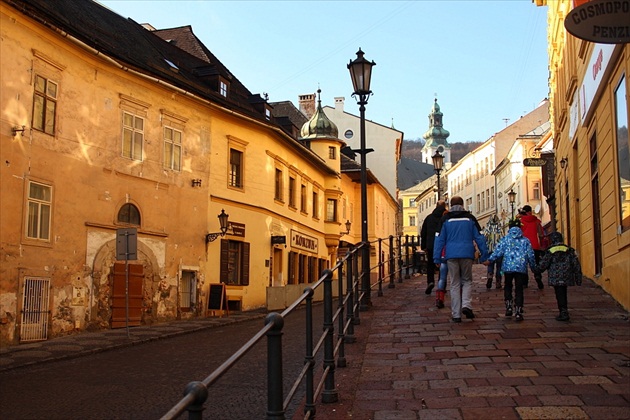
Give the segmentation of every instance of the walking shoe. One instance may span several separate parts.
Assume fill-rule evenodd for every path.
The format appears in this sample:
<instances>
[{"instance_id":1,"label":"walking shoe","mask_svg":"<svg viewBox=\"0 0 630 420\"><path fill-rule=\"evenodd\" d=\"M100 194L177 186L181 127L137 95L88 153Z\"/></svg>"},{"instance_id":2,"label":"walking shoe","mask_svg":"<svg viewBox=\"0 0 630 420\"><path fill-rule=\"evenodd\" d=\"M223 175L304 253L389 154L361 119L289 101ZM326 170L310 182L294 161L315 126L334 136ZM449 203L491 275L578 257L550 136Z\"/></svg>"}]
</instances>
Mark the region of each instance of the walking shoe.
<instances>
[{"instance_id":1,"label":"walking shoe","mask_svg":"<svg viewBox=\"0 0 630 420\"><path fill-rule=\"evenodd\" d=\"M496 289L502 289L502 283L500 279L497 279L496 284Z\"/></svg>"},{"instance_id":2,"label":"walking shoe","mask_svg":"<svg viewBox=\"0 0 630 420\"><path fill-rule=\"evenodd\" d=\"M569 313L566 311L561 311L559 315L555 318L557 321L566 322L568 322L570 319Z\"/></svg>"},{"instance_id":3,"label":"walking shoe","mask_svg":"<svg viewBox=\"0 0 630 420\"><path fill-rule=\"evenodd\" d=\"M444 306L444 301L445 291L443 290L438 289L437 291L436 289L436 307L439 308L443 308Z\"/></svg>"},{"instance_id":4,"label":"walking shoe","mask_svg":"<svg viewBox=\"0 0 630 420\"><path fill-rule=\"evenodd\" d=\"M513 315L512 302L511 300L506 300L505 302L506 310L505 315L506 317L510 317Z\"/></svg>"},{"instance_id":5,"label":"walking shoe","mask_svg":"<svg viewBox=\"0 0 630 420\"><path fill-rule=\"evenodd\" d=\"M544 285L542 281L543 280L538 279L536 280L539 291L540 290L544 289Z\"/></svg>"},{"instance_id":6,"label":"walking shoe","mask_svg":"<svg viewBox=\"0 0 630 420\"><path fill-rule=\"evenodd\" d=\"M515 309L515 320L518 321L523 321L522 308L522 306L516 306Z\"/></svg>"},{"instance_id":7,"label":"walking shoe","mask_svg":"<svg viewBox=\"0 0 630 420\"><path fill-rule=\"evenodd\" d=\"M462 321L462 319L458 317L456 318L455 316L453 319L452 317L452 322L455 323L461 323Z\"/></svg>"},{"instance_id":8,"label":"walking shoe","mask_svg":"<svg viewBox=\"0 0 630 420\"><path fill-rule=\"evenodd\" d=\"M430 295L433 289L434 285L434 283L429 283L425 291L425 294Z\"/></svg>"},{"instance_id":9,"label":"walking shoe","mask_svg":"<svg viewBox=\"0 0 630 420\"><path fill-rule=\"evenodd\" d=\"M475 317L474 313L473 313L472 309L464 307L463 309L462 307L462 312L466 317L468 319L474 319Z\"/></svg>"},{"instance_id":10,"label":"walking shoe","mask_svg":"<svg viewBox=\"0 0 630 420\"><path fill-rule=\"evenodd\" d=\"M524 319L522 314L521 313L517 313L515 316L515 320L518 321L523 321Z\"/></svg>"},{"instance_id":11,"label":"walking shoe","mask_svg":"<svg viewBox=\"0 0 630 420\"><path fill-rule=\"evenodd\" d=\"M492 277L488 277L486 284L486 288L489 289L493 288L492 287L493 279Z\"/></svg>"}]
</instances>

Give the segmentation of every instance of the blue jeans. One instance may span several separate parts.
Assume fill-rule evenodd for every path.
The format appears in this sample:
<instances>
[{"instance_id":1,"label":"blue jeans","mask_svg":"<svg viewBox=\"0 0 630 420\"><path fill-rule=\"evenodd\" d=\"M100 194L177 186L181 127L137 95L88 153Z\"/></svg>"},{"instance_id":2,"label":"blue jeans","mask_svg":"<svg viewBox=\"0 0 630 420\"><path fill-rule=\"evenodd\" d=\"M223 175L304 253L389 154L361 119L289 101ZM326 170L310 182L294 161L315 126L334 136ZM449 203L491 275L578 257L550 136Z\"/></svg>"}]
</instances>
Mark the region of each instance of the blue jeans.
<instances>
[{"instance_id":1,"label":"blue jeans","mask_svg":"<svg viewBox=\"0 0 630 420\"><path fill-rule=\"evenodd\" d=\"M448 268L448 265L445 263L441 263L439 271L439 278L437 286L437 290L446 290Z\"/></svg>"},{"instance_id":2,"label":"blue jeans","mask_svg":"<svg viewBox=\"0 0 630 420\"><path fill-rule=\"evenodd\" d=\"M496 273L496 280L500 282L502 278L502 273L501 269L503 257L502 257L490 262L490 263L487 267L487 277L490 278Z\"/></svg>"}]
</instances>

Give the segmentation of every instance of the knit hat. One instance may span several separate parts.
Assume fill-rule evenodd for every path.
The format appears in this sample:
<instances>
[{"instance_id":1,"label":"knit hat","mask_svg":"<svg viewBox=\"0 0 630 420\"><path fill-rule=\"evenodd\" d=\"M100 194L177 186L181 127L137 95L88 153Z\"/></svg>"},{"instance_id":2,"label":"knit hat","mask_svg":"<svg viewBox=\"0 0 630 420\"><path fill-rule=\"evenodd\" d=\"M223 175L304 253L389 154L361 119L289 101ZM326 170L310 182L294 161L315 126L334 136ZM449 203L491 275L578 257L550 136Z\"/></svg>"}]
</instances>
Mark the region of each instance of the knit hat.
<instances>
[{"instance_id":1,"label":"knit hat","mask_svg":"<svg viewBox=\"0 0 630 420\"><path fill-rule=\"evenodd\" d=\"M516 227L521 227L521 223L520 220L515 218L516 219L512 219L508 222L508 226L509 228Z\"/></svg>"},{"instance_id":2,"label":"knit hat","mask_svg":"<svg viewBox=\"0 0 630 420\"><path fill-rule=\"evenodd\" d=\"M560 244L564 243L563 242L563 235L559 232L553 232L548 235L549 241L551 245Z\"/></svg>"}]
</instances>

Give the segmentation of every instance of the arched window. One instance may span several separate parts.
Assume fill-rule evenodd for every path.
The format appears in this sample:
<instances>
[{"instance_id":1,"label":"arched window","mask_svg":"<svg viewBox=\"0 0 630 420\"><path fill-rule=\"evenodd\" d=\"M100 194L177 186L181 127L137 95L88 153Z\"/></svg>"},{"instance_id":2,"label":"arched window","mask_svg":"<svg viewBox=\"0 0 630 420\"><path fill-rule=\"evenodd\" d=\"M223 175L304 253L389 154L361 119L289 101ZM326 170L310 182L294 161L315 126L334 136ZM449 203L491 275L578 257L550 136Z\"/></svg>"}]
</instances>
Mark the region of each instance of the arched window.
<instances>
[{"instance_id":1,"label":"arched window","mask_svg":"<svg viewBox=\"0 0 630 420\"><path fill-rule=\"evenodd\" d=\"M132 204L128 203L123 205L120 209L118 213L117 221L121 223L140 226L140 213L137 207Z\"/></svg>"}]
</instances>

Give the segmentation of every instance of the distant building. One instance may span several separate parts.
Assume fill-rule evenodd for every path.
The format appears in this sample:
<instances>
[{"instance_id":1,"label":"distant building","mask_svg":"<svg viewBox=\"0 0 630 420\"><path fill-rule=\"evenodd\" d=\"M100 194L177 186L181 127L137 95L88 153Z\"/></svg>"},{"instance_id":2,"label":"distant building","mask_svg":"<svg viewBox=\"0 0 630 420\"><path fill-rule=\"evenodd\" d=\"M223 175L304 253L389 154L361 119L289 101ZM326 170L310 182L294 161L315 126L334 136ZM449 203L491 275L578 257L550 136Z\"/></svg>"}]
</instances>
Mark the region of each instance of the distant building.
<instances>
[{"instance_id":1,"label":"distant building","mask_svg":"<svg viewBox=\"0 0 630 420\"><path fill-rule=\"evenodd\" d=\"M392 127L388 127L368 119L365 120L366 148L374 150L366 155L366 167L371 170L395 200L397 196L397 166L400 159L404 133ZM360 148L360 117L345 111L345 97L335 97L335 107L323 106L324 110L331 120L338 126L340 138L344 140L349 147L356 150ZM309 109L309 102L301 99L300 106L305 112ZM369 104L367 108L369 114Z\"/></svg>"},{"instance_id":2,"label":"distant building","mask_svg":"<svg viewBox=\"0 0 630 420\"><path fill-rule=\"evenodd\" d=\"M540 168L525 168L523 158L538 156L539 152L535 147L548 130L549 101L545 99L532 111L494 135L461 159L445 172L448 179L448 197L461 196L464 200L464 207L475 215L483 227L492 215L496 214L506 225L511 215L507 193L511 188L517 192L515 209L527 204L534 206L542 203L541 177Z\"/></svg>"}]
</instances>

